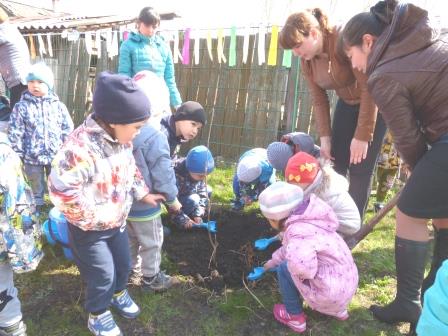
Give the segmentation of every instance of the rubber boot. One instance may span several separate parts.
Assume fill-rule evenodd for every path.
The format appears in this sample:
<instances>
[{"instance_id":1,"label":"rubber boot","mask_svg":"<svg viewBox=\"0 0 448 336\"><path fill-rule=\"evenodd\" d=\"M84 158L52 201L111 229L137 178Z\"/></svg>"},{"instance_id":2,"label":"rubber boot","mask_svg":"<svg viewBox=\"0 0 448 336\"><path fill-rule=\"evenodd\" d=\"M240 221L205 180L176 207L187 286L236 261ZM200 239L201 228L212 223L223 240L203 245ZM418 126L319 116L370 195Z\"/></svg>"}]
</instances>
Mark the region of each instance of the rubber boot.
<instances>
[{"instance_id":1,"label":"rubber boot","mask_svg":"<svg viewBox=\"0 0 448 336\"><path fill-rule=\"evenodd\" d=\"M444 260L448 259L448 229L434 229L434 242L432 262L431 266L430 271L425 279L424 279L422 287L421 301L423 305L424 292L433 284L438 270L442 264Z\"/></svg>"},{"instance_id":2,"label":"rubber boot","mask_svg":"<svg viewBox=\"0 0 448 336\"><path fill-rule=\"evenodd\" d=\"M411 329L415 328L417 322L421 313L420 294L420 290L424 275L427 254L429 243L425 242L414 241L396 237L395 242L395 258L397 278L397 291L395 299L390 304L383 306L372 305L370 309L375 317L379 320L386 323L407 322L411 322Z\"/></svg>"}]
</instances>

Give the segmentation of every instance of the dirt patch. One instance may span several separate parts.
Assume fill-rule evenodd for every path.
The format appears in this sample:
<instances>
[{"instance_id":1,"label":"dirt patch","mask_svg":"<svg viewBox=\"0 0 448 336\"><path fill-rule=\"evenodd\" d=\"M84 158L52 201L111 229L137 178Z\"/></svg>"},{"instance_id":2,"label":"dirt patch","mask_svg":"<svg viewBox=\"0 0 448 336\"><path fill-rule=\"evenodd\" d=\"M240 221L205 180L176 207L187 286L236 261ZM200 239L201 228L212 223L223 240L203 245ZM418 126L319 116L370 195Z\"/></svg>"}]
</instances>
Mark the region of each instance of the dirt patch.
<instances>
[{"instance_id":1,"label":"dirt patch","mask_svg":"<svg viewBox=\"0 0 448 336\"><path fill-rule=\"evenodd\" d=\"M267 250L259 251L254 249L254 241L259 238L270 237L276 234L267 221L258 212L246 213L242 214L229 212L212 213L211 219L216 220L218 232L216 236L218 245L216 251L216 265L211 258L213 249L207 231L202 229L196 229L185 232L173 231L165 240L164 246L169 258L177 267L180 274L194 277L197 283L203 283L209 288L220 292L224 287L237 288L243 287L242 280L255 266L259 266L265 261L269 259L273 251L279 247L279 243L271 244Z\"/></svg>"}]
</instances>

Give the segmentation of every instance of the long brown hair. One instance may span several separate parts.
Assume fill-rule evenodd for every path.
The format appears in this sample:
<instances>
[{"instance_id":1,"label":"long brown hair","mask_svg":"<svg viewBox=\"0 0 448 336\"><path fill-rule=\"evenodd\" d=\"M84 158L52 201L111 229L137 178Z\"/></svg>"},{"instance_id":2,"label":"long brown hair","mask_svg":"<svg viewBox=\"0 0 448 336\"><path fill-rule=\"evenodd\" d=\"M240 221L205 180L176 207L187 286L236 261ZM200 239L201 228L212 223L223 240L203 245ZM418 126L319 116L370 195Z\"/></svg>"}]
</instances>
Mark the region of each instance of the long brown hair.
<instances>
[{"instance_id":1,"label":"long brown hair","mask_svg":"<svg viewBox=\"0 0 448 336\"><path fill-rule=\"evenodd\" d=\"M319 8L312 9L309 9L305 11L291 14L288 18L284 26L279 35L279 43L283 49L292 49L302 43L304 39L309 36L311 28L318 28L323 33L331 31L328 20L328 16Z\"/></svg>"},{"instance_id":2,"label":"long brown hair","mask_svg":"<svg viewBox=\"0 0 448 336\"><path fill-rule=\"evenodd\" d=\"M383 1L379 1L375 6L371 7L369 12L360 13L351 18L345 26L341 36L341 43L343 48L346 49L352 46L361 46L363 42L363 35L368 34L378 37L391 22L398 2L397 0L385 0Z\"/></svg>"}]
</instances>

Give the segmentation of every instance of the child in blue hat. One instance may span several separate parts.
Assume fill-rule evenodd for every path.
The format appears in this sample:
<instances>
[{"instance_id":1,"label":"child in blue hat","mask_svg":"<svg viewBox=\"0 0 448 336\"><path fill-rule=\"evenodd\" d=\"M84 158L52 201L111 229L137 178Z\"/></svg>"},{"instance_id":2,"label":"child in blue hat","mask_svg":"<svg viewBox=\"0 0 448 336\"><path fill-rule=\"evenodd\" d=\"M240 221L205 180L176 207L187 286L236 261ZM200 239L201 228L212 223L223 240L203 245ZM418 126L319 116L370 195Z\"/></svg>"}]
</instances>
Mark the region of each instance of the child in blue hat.
<instances>
[{"instance_id":1,"label":"child in blue hat","mask_svg":"<svg viewBox=\"0 0 448 336\"><path fill-rule=\"evenodd\" d=\"M178 189L178 198L182 206L181 210L171 215L172 220L178 228L189 229L195 224L200 224L208 212L209 200L211 193L211 187L206 184L205 179L214 169L214 160L210 151L207 147L201 145L193 148L189 151L186 158L178 161L175 167L176 181Z\"/></svg>"},{"instance_id":2,"label":"child in blue hat","mask_svg":"<svg viewBox=\"0 0 448 336\"><path fill-rule=\"evenodd\" d=\"M50 165L57 152L73 130L74 126L70 115L66 107L54 92L54 78L51 69L43 63L35 63L31 68L26 79L28 83L28 89L23 93L19 102L14 106L10 120L9 131L9 139L14 149L24 163L25 171L30 183L38 209L44 205L44 194L46 190L46 179L50 172Z\"/></svg>"}]
</instances>

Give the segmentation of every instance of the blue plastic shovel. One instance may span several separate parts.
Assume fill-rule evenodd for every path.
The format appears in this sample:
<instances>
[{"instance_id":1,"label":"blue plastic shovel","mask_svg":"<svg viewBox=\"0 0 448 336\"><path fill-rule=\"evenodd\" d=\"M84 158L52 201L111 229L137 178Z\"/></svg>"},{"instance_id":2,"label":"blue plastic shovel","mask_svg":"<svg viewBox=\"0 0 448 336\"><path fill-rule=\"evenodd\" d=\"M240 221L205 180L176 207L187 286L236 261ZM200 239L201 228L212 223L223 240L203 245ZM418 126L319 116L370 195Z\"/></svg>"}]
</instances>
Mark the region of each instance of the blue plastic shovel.
<instances>
[{"instance_id":1,"label":"blue plastic shovel","mask_svg":"<svg viewBox=\"0 0 448 336\"><path fill-rule=\"evenodd\" d=\"M264 275L266 271L265 271L264 267L255 267L253 270L247 277L248 280L251 281L259 280ZM271 272L275 272L277 271L277 267L275 267L268 270Z\"/></svg>"},{"instance_id":2,"label":"blue plastic shovel","mask_svg":"<svg viewBox=\"0 0 448 336\"><path fill-rule=\"evenodd\" d=\"M204 228L208 230L212 233L217 233L216 225L216 221L210 221L207 223L208 222L203 222L199 224L193 224L193 227L200 228Z\"/></svg>"},{"instance_id":3,"label":"blue plastic shovel","mask_svg":"<svg viewBox=\"0 0 448 336\"><path fill-rule=\"evenodd\" d=\"M278 236L274 236L270 238L262 238L255 241L255 248L258 250L264 250L272 243L278 240L279 240Z\"/></svg>"}]
</instances>

